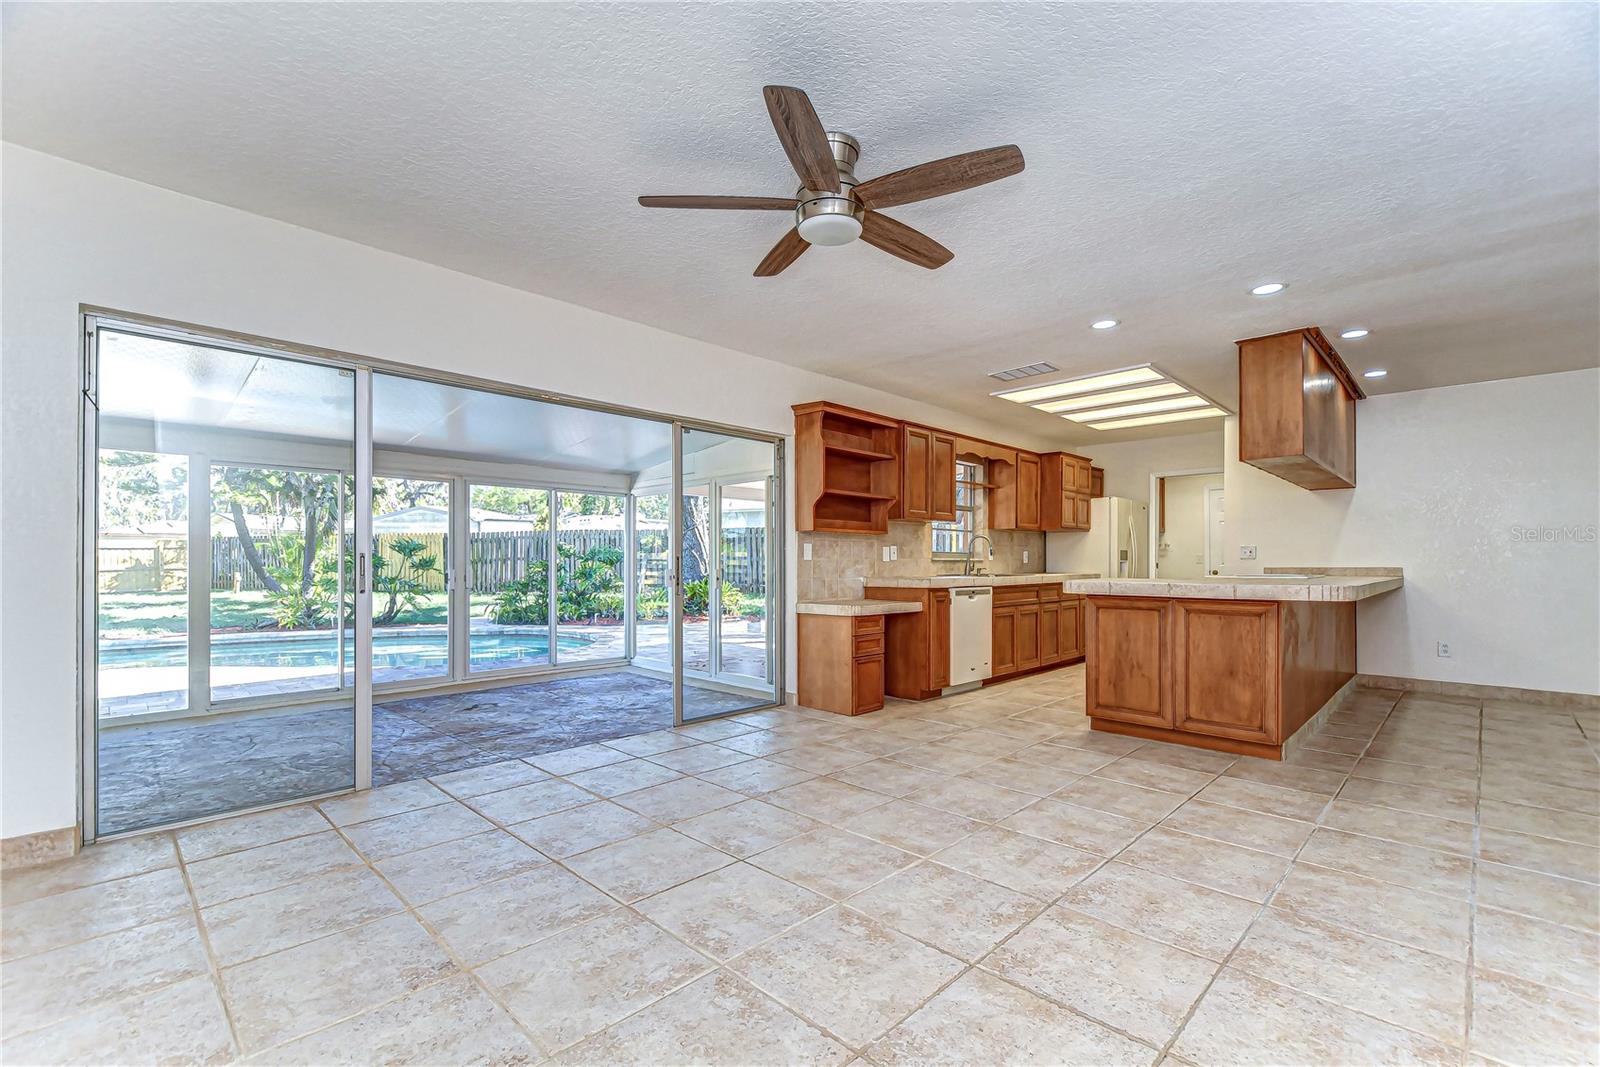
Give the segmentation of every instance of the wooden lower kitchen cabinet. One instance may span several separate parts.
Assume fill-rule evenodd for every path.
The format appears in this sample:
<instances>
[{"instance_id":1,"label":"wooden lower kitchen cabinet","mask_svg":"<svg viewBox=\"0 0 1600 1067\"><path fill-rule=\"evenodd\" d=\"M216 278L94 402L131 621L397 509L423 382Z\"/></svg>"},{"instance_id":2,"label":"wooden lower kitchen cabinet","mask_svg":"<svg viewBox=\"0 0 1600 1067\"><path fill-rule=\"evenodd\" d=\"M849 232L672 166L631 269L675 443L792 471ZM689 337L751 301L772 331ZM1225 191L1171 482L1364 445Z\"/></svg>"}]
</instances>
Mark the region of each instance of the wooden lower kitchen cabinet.
<instances>
[{"instance_id":1,"label":"wooden lower kitchen cabinet","mask_svg":"<svg viewBox=\"0 0 1600 1067\"><path fill-rule=\"evenodd\" d=\"M861 615L857 616L798 614L799 676L797 682L797 699L801 706L854 716L884 707L886 630L885 615Z\"/></svg>"},{"instance_id":2,"label":"wooden lower kitchen cabinet","mask_svg":"<svg viewBox=\"0 0 1600 1067\"><path fill-rule=\"evenodd\" d=\"M991 683L1011 676L1074 661L1082 655L1081 597L1063 593L1059 585L999 586L994 589Z\"/></svg>"},{"instance_id":3,"label":"wooden lower kitchen cabinet","mask_svg":"<svg viewBox=\"0 0 1600 1067\"><path fill-rule=\"evenodd\" d=\"M902 699L922 700L937 697L950 683L950 590L942 588L889 588L868 586L864 594L868 599L916 602L922 609L913 613L887 615L885 670L885 692Z\"/></svg>"},{"instance_id":4,"label":"wooden lower kitchen cabinet","mask_svg":"<svg viewBox=\"0 0 1600 1067\"><path fill-rule=\"evenodd\" d=\"M1347 602L1229 600L1145 597L1088 596L1087 601L1086 709L1095 729L1274 759L1282 758L1282 745L1323 707L1355 673L1355 607Z\"/></svg>"}]
</instances>

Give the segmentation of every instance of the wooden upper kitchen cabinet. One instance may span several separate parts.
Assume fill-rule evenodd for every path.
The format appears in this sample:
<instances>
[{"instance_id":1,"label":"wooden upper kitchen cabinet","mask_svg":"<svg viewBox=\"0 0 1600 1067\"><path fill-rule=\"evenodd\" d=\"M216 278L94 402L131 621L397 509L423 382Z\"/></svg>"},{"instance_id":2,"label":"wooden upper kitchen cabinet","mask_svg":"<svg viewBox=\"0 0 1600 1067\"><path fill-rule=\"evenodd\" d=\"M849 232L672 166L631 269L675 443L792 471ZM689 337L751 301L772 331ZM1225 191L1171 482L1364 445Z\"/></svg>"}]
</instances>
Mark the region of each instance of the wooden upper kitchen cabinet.
<instances>
[{"instance_id":1,"label":"wooden upper kitchen cabinet","mask_svg":"<svg viewBox=\"0 0 1600 1067\"><path fill-rule=\"evenodd\" d=\"M988 514L990 528L1004 530L1044 530L1042 508L1043 465L1039 454L1017 450L1010 461L994 460L988 465L991 485Z\"/></svg>"},{"instance_id":2,"label":"wooden upper kitchen cabinet","mask_svg":"<svg viewBox=\"0 0 1600 1067\"><path fill-rule=\"evenodd\" d=\"M1095 494L1094 469L1088 459L1074 454L1058 452L1041 455L1040 499L1041 503L1041 528L1045 530L1089 530L1089 501Z\"/></svg>"},{"instance_id":3,"label":"wooden upper kitchen cabinet","mask_svg":"<svg viewBox=\"0 0 1600 1067\"><path fill-rule=\"evenodd\" d=\"M1091 467L1091 481L1090 498L1096 498L1105 496L1104 487L1104 469L1097 467Z\"/></svg>"},{"instance_id":4,"label":"wooden upper kitchen cabinet","mask_svg":"<svg viewBox=\"0 0 1600 1067\"><path fill-rule=\"evenodd\" d=\"M1311 490L1355 487L1356 403L1366 396L1338 353L1316 326L1298 330L1239 341L1240 408L1239 413L1239 460Z\"/></svg>"},{"instance_id":5,"label":"wooden upper kitchen cabinet","mask_svg":"<svg viewBox=\"0 0 1600 1067\"><path fill-rule=\"evenodd\" d=\"M902 424L899 451L899 498L893 506L890 517L897 520L916 521L954 521L955 515L956 437L942 431L912 424Z\"/></svg>"},{"instance_id":6,"label":"wooden upper kitchen cabinet","mask_svg":"<svg viewBox=\"0 0 1600 1067\"><path fill-rule=\"evenodd\" d=\"M900 496L900 469L901 423L875 414L825 402L795 405L795 523L800 532L887 533L891 508Z\"/></svg>"}]
</instances>

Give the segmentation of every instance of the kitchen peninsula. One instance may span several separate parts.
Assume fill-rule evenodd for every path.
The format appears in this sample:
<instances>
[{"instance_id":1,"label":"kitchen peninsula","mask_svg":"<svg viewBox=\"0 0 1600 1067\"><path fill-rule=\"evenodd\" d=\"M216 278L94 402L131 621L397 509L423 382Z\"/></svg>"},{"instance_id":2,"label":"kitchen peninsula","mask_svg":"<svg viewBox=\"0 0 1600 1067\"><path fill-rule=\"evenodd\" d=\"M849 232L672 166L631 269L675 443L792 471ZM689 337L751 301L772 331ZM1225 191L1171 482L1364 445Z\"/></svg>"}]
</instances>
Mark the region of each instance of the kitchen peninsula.
<instances>
[{"instance_id":1,"label":"kitchen peninsula","mask_svg":"<svg viewBox=\"0 0 1600 1067\"><path fill-rule=\"evenodd\" d=\"M1280 568L1259 576L1217 577L1172 581L1153 579L1086 579L1066 581L1065 591L1085 597L1086 710L1093 729L1279 760L1297 733L1340 697L1356 674L1356 602L1399 589L1403 580L1399 568L1357 568Z\"/></svg>"}]
</instances>

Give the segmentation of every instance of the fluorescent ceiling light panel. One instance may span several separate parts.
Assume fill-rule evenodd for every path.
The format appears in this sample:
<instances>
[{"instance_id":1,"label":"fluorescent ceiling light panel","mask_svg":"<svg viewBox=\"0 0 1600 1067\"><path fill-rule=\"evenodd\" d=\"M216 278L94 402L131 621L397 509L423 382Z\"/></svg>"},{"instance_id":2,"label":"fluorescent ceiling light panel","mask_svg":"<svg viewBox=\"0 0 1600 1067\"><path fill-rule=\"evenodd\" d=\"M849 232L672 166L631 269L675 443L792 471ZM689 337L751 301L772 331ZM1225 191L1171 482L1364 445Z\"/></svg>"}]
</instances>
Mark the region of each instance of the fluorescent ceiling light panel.
<instances>
[{"instance_id":1,"label":"fluorescent ceiling light panel","mask_svg":"<svg viewBox=\"0 0 1600 1067\"><path fill-rule=\"evenodd\" d=\"M1227 414L1221 408L1208 407L1203 409L1163 413L1088 424L1092 429L1107 430L1127 428L1221 416Z\"/></svg>"},{"instance_id":2,"label":"fluorescent ceiling light panel","mask_svg":"<svg viewBox=\"0 0 1600 1067\"><path fill-rule=\"evenodd\" d=\"M1089 423L1135 415L1210 406L1210 402L1198 395L1189 395L1065 414L1065 418L1081 423Z\"/></svg>"},{"instance_id":3,"label":"fluorescent ceiling light panel","mask_svg":"<svg viewBox=\"0 0 1600 1067\"><path fill-rule=\"evenodd\" d=\"M1037 401L1103 391L1116 387L1163 380L1162 374L1147 365L1097 375L1009 391L998 391L990 395L1018 403L1031 404Z\"/></svg>"},{"instance_id":4,"label":"fluorescent ceiling light panel","mask_svg":"<svg viewBox=\"0 0 1600 1067\"><path fill-rule=\"evenodd\" d=\"M1177 395L1187 392L1185 387L1174 382L1163 382L1158 384L1116 390L1084 396L1039 403L1035 405L1039 410L1049 413L1076 411L1099 406Z\"/></svg>"}]
</instances>

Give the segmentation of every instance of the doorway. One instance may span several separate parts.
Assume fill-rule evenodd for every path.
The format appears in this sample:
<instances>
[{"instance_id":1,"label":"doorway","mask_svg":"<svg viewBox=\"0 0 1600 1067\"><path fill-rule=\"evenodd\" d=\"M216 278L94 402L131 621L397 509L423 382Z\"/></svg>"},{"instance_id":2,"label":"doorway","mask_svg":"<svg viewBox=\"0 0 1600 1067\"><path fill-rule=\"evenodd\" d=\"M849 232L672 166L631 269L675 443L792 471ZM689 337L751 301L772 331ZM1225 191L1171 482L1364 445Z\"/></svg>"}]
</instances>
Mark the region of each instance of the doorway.
<instances>
[{"instance_id":1,"label":"doorway","mask_svg":"<svg viewBox=\"0 0 1600 1067\"><path fill-rule=\"evenodd\" d=\"M1199 578L1211 572L1214 562L1212 558L1208 499L1211 491L1221 492L1223 483L1221 470L1161 471L1151 476L1151 501L1150 516L1152 577L1170 580L1181 580Z\"/></svg>"}]
</instances>

